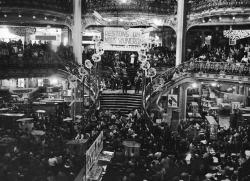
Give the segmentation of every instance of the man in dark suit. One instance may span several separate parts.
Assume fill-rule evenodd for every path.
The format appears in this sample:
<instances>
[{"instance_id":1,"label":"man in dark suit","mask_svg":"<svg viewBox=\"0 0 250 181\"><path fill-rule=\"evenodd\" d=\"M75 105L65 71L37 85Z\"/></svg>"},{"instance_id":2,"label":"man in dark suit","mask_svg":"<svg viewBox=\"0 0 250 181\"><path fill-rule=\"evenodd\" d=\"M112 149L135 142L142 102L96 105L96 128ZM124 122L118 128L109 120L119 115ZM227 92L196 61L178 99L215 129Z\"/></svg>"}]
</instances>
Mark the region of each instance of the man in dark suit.
<instances>
[{"instance_id":1,"label":"man in dark suit","mask_svg":"<svg viewBox=\"0 0 250 181\"><path fill-rule=\"evenodd\" d=\"M123 76L122 81L122 87L124 95L126 93L127 93L128 79L128 77L127 76Z\"/></svg>"}]
</instances>

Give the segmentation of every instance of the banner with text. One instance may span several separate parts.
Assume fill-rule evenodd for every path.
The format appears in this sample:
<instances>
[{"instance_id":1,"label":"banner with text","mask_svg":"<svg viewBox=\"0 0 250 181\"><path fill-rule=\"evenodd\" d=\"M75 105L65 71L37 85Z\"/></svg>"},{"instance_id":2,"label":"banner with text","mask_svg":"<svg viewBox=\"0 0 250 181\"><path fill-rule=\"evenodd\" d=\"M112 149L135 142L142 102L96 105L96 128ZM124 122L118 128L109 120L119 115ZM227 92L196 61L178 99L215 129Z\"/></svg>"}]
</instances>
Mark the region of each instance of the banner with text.
<instances>
[{"instance_id":1,"label":"banner with text","mask_svg":"<svg viewBox=\"0 0 250 181\"><path fill-rule=\"evenodd\" d=\"M104 41L105 45L104 50L121 51L139 51L140 48L142 43L142 32L140 28L131 28L127 30L123 28L119 28L105 27L104 30Z\"/></svg>"},{"instance_id":2,"label":"banner with text","mask_svg":"<svg viewBox=\"0 0 250 181\"><path fill-rule=\"evenodd\" d=\"M93 165L97 160L99 155L101 152L103 148L103 132L101 132L99 136L98 136L94 142L86 152L86 175L87 175Z\"/></svg>"}]
</instances>

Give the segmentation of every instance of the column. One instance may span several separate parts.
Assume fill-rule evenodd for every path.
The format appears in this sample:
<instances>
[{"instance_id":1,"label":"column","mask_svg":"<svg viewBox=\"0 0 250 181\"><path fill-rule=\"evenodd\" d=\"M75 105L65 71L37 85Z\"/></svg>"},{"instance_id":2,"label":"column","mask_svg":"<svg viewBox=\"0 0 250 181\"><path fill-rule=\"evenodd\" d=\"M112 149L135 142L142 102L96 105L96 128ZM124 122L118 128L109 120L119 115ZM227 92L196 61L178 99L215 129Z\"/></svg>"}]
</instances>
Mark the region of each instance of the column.
<instances>
[{"instance_id":1,"label":"column","mask_svg":"<svg viewBox=\"0 0 250 181\"><path fill-rule=\"evenodd\" d=\"M82 64L82 11L81 13L82 8L81 4L81 0L74 0L73 3L73 11L74 17L73 34L73 50L75 57L75 61L79 63L80 64Z\"/></svg>"},{"instance_id":2,"label":"column","mask_svg":"<svg viewBox=\"0 0 250 181\"><path fill-rule=\"evenodd\" d=\"M186 109L187 103L187 87L186 85L182 85L180 86L179 95L179 103L180 115L179 117L185 121L186 119L186 111L187 107Z\"/></svg>"},{"instance_id":3,"label":"column","mask_svg":"<svg viewBox=\"0 0 250 181\"><path fill-rule=\"evenodd\" d=\"M72 33L72 29L68 28L68 44L71 46L73 46Z\"/></svg>"},{"instance_id":4,"label":"column","mask_svg":"<svg viewBox=\"0 0 250 181\"><path fill-rule=\"evenodd\" d=\"M186 24L185 19L186 21L185 14L185 1L187 0L177 0L177 28L176 33L177 37L176 48L176 66L177 66L182 63L184 58L185 58L185 38L186 30L185 26Z\"/></svg>"}]
</instances>

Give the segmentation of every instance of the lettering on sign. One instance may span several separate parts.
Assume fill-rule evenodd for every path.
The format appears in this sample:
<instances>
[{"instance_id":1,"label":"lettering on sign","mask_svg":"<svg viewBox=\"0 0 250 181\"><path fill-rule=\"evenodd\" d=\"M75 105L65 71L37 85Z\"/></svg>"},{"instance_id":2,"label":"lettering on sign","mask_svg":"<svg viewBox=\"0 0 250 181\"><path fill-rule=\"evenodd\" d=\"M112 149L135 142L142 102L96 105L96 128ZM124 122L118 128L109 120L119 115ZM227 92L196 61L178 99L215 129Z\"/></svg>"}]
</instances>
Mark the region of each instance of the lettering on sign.
<instances>
[{"instance_id":1,"label":"lettering on sign","mask_svg":"<svg viewBox=\"0 0 250 181\"><path fill-rule=\"evenodd\" d=\"M111 50L130 51L137 51L139 50L142 43L142 32L140 28L132 28L127 30L122 28L113 28L107 27L105 28L104 29L104 43L108 46L105 46L105 50Z\"/></svg>"}]
</instances>

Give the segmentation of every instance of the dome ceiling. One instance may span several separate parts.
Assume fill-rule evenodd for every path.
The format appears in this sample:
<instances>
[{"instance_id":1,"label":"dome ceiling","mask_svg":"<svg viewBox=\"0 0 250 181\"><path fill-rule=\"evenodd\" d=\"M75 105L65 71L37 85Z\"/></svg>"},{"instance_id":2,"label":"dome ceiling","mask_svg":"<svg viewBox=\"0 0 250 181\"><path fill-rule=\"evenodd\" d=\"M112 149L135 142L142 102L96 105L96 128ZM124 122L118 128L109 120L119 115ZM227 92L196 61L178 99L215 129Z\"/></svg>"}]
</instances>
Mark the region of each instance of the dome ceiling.
<instances>
[{"instance_id":1,"label":"dome ceiling","mask_svg":"<svg viewBox=\"0 0 250 181\"><path fill-rule=\"evenodd\" d=\"M161 22L157 22L153 24L168 25L174 28L176 22L177 0L82 0L82 11L84 18L82 22L90 26L92 25L113 26L119 25L126 26L146 26L151 25L155 18L159 18ZM73 20L73 0L0 0L0 24L23 25L40 25L63 26L71 27ZM231 4L228 4L223 1L218 5L217 1L207 0L187 0L188 26L191 26L199 24L212 24L228 23L230 19L231 14L233 14L234 22L237 18L237 23L249 21L250 13L250 1L238 0L243 3L240 3L238 1L230 0ZM100 14L102 18L98 18L94 15L94 11ZM205 21L207 17L209 21ZM232 9L231 7L237 7Z\"/></svg>"},{"instance_id":2,"label":"dome ceiling","mask_svg":"<svg viewBox=\"0 0 250 181\"><path fill-rule=\"evenodd\" d=\"M83 4L85 5L85 9L88 11L94 10L100 12L105 12L109 13L110 12L115 13L119 13L124 11L129 12L129 11L133 12L137 12L161 14L161 15L166 14L164 15L171 14L175 14L176 10L177 4L176 0L85 0L87 1Z\"/></svg>"}]
</instances>

